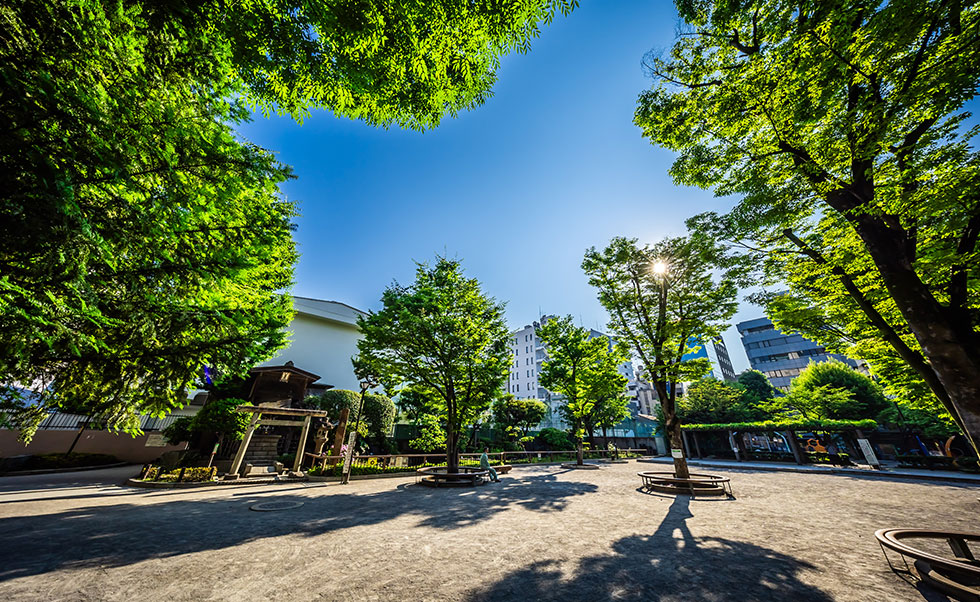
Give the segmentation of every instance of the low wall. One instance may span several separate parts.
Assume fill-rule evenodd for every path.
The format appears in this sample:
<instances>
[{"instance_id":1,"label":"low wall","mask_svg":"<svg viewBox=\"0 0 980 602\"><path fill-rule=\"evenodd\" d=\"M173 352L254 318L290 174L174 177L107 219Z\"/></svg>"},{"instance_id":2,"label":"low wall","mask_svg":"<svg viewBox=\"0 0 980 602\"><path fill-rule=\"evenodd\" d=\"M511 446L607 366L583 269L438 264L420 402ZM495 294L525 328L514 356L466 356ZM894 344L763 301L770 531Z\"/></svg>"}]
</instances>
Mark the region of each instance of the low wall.
<instances>
[{"instance_id":1,"label":"low wall","mask_svg":"<svg viewBox=\"0 0 980 602\"><path fill-rule=\"evenodd\" d=\"M123 433L114 434L106 431L93 431L85 430L73 451L81 453L99 453L112 455L123 461L138 463L147 463L157 459L164 452L184 449L187 444L158 446L146 446L147 440L153 437L151 443L159 443L160 433L149 433L135 438ZM19 431L0 428L0 457L8 457L29 454L66 453L79 432L76 430L38 430L29 446L17 440Z\"/></svg>"}]
</instances>

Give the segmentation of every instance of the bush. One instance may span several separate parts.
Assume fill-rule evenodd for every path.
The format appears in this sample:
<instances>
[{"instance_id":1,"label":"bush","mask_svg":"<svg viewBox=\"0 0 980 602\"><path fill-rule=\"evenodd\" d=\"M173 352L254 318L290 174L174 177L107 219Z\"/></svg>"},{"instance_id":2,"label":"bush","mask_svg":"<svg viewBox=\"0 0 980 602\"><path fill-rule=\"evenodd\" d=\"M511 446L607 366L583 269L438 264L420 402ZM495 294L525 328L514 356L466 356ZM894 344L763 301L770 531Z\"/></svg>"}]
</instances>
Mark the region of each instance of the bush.
<instances>
[{"instance_id":1,"label":"bush","mask_svg":"<svg viewBox=\"0 0 980 602\"><path fill-rule=\"evenodd\" d=\"M569 450L575 447L567 432L553 428L546 428L539 432L537 436L538 440L548 448L554 450Z\"/></svg>"},{"instance_id":2,"label":"bush","mask_svg":"<svg viewBox=\"0 0 980 602\"><path fill-rule=\"evenodd\" d=\"M144 475L142 480L147 481L177 482L179 478L181 482L204 482L213 480L217 471L216 467L196 467L184 468L161 473L162 469L159 467L150 466ZM183 471L183 477L181 478L181 471Z\"/></svg>"},{"instance_id":3,"label":"bush","mask_svg":"<svg viewBox=\"0 0 980 602\"><path fill-rule=\"evenodd\" d=\"M194 430L193 421L193 417L183 416L177 419L163 430L162 434L169 445L176 445L182 442L191 440Z\"/></svg>"}]
</instances>

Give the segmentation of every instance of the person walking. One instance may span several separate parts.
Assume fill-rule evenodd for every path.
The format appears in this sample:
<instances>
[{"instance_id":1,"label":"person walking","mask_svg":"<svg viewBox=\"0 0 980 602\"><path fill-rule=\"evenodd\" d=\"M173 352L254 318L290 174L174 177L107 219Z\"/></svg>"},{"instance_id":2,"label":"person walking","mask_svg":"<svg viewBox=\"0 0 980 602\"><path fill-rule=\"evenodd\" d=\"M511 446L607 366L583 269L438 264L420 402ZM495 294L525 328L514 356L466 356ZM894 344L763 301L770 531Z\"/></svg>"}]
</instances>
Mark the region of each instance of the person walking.
<instances>
[{"instance_id":1,"label":"person walking","mask_svg":"<svg viewBox=\"0 0 980 602\"><path fill-rule=\"evenodd\" d=\"M491 466L489 461L488 454L489 448L485 448L480 458L480 469L489 471L489 474L491 481L500 483L497 473Z\"/></svg>"}]
</instances>

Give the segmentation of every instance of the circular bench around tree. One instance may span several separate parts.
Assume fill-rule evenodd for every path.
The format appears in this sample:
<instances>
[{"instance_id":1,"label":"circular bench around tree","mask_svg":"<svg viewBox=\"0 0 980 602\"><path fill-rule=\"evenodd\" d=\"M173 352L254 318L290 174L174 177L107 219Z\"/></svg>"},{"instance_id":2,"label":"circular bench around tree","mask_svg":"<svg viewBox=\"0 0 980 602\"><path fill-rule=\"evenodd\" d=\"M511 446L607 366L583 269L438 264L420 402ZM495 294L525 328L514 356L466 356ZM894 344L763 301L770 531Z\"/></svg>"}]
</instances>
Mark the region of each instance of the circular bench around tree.
<instances>
[{"instance_id":1,"label":"circular bench around tree","mask_svg":"<svg viewBox=\"0 0 980 602\"><path fill-rule=\"evenodd\" d=\"M637 473L643 483L642 487L649 490L665 493L676 494L688 494L692 496L703 495L724 495L734 498L729 478L713 475L690 473L688 478L679 478L672 472L644 471Z\"/></svg>"},{"instance_id":2,"label":"circular bench around tree","mask_svg":"<svg viewBox=\"0 0 980 602\"><path fill-rule=\"evenodd\" d=\"M422 468L416 469L416 484L433 487L447 486L452 487L467 487L481 485L488 479L489 471L477 468L460 467L454 472L448 472L448 466L431 466Z\"/></svg>"},{"instance_id":3,"label":"circular bench around tree","mask_svg":"<svg viewBox=\"0 0 980 602\"><path fill-rule=\"evenodd\" d=\"M874 534L892 571L899 572L892 563L885 550L890 549L900 554L905 559L910 558L914 560L911 568L905 561L907 571L933 587L958 601L980 602L980 562L975 557L969 546L969 542L980 545L980 533L972 533L893 528L877 530ZM948 544L952 552L952 557L941 556L910 545L908 540L941 540Z\"/></svg>"}]
</instances>

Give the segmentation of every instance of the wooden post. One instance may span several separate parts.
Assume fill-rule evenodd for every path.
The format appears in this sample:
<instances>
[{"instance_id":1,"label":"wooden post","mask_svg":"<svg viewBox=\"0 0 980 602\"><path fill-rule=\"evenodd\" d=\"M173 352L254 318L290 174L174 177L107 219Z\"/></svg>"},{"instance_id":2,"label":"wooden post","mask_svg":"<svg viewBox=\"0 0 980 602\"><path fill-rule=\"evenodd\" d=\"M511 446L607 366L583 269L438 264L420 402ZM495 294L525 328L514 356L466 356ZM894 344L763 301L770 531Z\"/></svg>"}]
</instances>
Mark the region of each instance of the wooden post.
<instances>
[{"instance_id":1,"label":"wooden post","mask_svg":"<svg viewBox=\"0 0 980 602\"><path fill-rule=\"evenodd\" d=\"M741 455L739 449L740 449L735 440L733 433L733 431L729 430L728 435L730 445L735 455L735 459L738 461L742 461Z\"/></svg>"},{"instance_id":2,"label":"wooden post","mask_svg":"<svg viewBox=\"0 0 980 602\"><path fill-rule=\"evenodd\" d=\"M691 446L689 442L689 432L682 430L681 432L682 436L682 440L684 451L684 455L688 458L692 456L691 451Z\"/></svg>"},{"instance_id":3,"label":"wooden post","mask_svg":"<svg viewBox=\"0 0 980 602\"><path fill-rule=\"evenodd\" d=\"M253 414L232 464L231 468L226 476L233 475L232 479L237 478L246 450L249 444L257 424L261 418L261 413L257 412Z\"/></svg>"},{"instance_id":4,"label":"wooden post","mask_svg":"<svg viewBox=\"0 0 980 602\"><path fill-rule=\"evenodd\" d=\"M694 442L695 450L698 458L703 459L704 457L699 446L698 431L692 431L692 438Z\"/></svg>"},{"instance_id":5,"label":"wooden post","mask_svg":"<svg viewBox=\"0 0 980 602\"><path fill-rule=\"evenodd\" d=\"M298 472L302 465L302 461L304 456L305 448L311 422L312 416L308 415L305 418L300 437L293 466L293 472Z\"/></svg>"},{"instance_id":6,"label":"wooden post","mask_svg":"<svg viewBox=\"0 0 980 602\"><path fill-rule=\"evenodd\" d=\"M798 445L795 435L792 431L784 431L783 435L794 456L796 463L800 465L804 464L803 457Z\"/></svg>"},{"instance_id":7,"label":"wooden post","mask_svg":"<svg viewBox=\"0 0 980 602\"><path fill-rule=\"evenodd\" d=\"M331 456L339 456L342 448L344 439L346 434L346 430L350 412L349 408L344 408L341 412L338 423L337 431L335 435L335 441L330 453ZM337 461L336 459L330 459L329 464L332 466L336 465Z\"/></svg>"}]
</instances>

